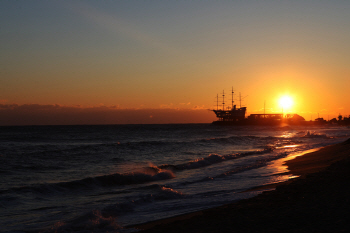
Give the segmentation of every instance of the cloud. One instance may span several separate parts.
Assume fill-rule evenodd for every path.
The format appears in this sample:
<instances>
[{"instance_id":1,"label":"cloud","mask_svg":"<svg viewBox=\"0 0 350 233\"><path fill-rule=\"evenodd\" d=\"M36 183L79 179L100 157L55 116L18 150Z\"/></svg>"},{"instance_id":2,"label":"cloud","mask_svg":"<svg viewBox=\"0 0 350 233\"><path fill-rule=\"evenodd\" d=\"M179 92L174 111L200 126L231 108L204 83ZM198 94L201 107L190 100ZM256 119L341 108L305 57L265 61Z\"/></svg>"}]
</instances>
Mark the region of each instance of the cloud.
<instances>
[{"instance_id":1,"label":"cloud","mask_svg":"<svg viewBox=\"0 0 350 233\"><path fill-rule=\"evenodd\" d=\"M193 107L193 110L203 110L207 109L204 105L200 106L197 105Z\"/></svg>"},{"instance_id":2,"label":"cloud","mask_svg":"<svg viewBox=\"0 0 350 233\"><path fill-rule=\"evenodd\" d=\"M162 109L169 109L173 108L174 104L173 106L173 103L169 103L171 104L161 104L160 107Z\"/></svg>"},{"instance_id":3,"label":"cloud","mask_svg":"<svg viewBox=\"0 0 350 233\"><path fill-rule=\"evenodd\" d=\"M178 123L209 123L215 120L215 114L207 110L198 108L194 109L174 109L170 108L150 109L122 109L117 106L100 106L92 107L70 106L65 106L57 104L51 105L27 104L22 105L14 104L0 104L0 125L68 125L91 124L155 124Z\"/></svg>"}]
</instances>

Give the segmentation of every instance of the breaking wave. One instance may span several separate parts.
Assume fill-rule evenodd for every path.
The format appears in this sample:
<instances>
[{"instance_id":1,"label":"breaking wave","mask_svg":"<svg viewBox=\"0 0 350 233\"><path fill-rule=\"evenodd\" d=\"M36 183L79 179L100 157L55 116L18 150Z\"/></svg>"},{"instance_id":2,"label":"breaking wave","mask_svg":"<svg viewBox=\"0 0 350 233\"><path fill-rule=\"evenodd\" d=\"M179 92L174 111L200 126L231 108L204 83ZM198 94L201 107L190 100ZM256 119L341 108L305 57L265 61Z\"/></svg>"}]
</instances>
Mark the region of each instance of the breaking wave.
<instances>
[{"instance_id":1,"label":"breaking wave","mask_svg":"<svg viewBox=\"0 0 350 233\"><path fill-rule=\"evenodd\" d=\"M79 180L67 182L53 183L49 183L30 186L19 187L8 190L4 190L0 191L0 193L4 193L13 191L18 192L36 192L42 194L50 193L51 194L69 191L75 190L88 189L92 189L96 187L101 187L121 185L125 185L138 184L156 181L163 180L171 179L175 177L172 171L159 169L158 170L150 169L146 169L139 172L134 172L122 174L118 173L107 175L86 178Z\"/></svg>"},{"instance_id":2,"label":"breaking wave","mask_svg":"<svg viewBox=\"0 0 350 233\"><path fill-rule=\"evenodd\" d=\"M45 233L49 233L53 232L57 233L64 232L109 232L120 232L123 228L118 224L117 220L119 216L124 215L128 213L134 212L137 207L158 201L178 199L186 196L180 192L168 187L160 185L151 185L146 187L154 192L147 194L142 194L135 197L131 200L125 202L112 204L105 207L101 210L94 210L70 220L64 221L59 221L54 224L50 227L45 229L41 229L39 232Z\"/></svg>"},{"instance_id":3,"label":"breaking wave","mask_svg":"<svg viewBox=\"0 0 350 233\"><path fill-rule=\"evenodd\" d=\"M243 166L241 165L236 167L231 170L215 176L211 177L209 176L202 179L183 183L185 185L201 182L206 182L206 181L218 179L227 177L228 176L232 175L251 170L263 167L267 165L267 163L278 159L286 157L288 155L287 151L282 153L276 154L274 155L259 159L255 161L251 164L247 164Z\"/></svg>"},{"instance_id":4,"label":"breaking wave","mask_svg":"<svg viewBox=\"0 0 350 233\"><path fill-rule=\"evenodd\" d=\"M165 186L159 185L152 185L147 188L152 190L152 193L141 194L126 202L118 203L104 207L101 212L103 216L108 217L112 216L114 217L127 214L125 213L133 212L137 206L139 206L159 201L179 199L186 197L186 195L181 192Z\"/></svg>"},{"instance_id":5,"label":"breaking wave","mask_svg":"<svg viewBox=\"0 0 350 233\"><path fill-rule=\"evenodd\" d=\"M226 155L210 154L209 156L202 158L200 158L190 162L176 165L167 164L158 166L157 168L161 170L162 169L180 170L178 171L184 170L195 169L204 167L208 166L225 161L244 157L254 155L258 155L272 152L275 148L273 147L267 147L263 150L254 151L250 152L240 153Z\"/></svg>"}]
</instances>

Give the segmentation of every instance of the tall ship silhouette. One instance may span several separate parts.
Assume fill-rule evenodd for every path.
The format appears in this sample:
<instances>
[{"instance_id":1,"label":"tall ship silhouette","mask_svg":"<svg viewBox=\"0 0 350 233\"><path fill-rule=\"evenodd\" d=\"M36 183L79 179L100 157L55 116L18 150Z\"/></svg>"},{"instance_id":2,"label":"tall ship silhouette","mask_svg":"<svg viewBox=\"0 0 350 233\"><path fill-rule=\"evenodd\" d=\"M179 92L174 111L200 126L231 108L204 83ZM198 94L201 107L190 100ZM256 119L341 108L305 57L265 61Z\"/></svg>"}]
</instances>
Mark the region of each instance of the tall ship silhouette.
<instances>
[{"instance_id":1,"label":"tall ship silhouette","mask_svg":"<svg viewBox=\"0 0 350 233\"><path fill-rule=\"evenodd\" d=\"M221 123L219 122L226 123L236 123L240 122L242 123L245 119L246 109L248 108L244 107L241 107L241 103L239 108L238 109L234 103L233 96L234 94L233 87L231 92L232 96L232 106L230 107L228 106L225 110L225 94L223 90L222 99L223 97L222 105L222 109L219 110L219 98L217 94L217 108L216 110L212 110L216 115L218 119L218 121L214 121L213 123ZM241 102L241 95L240 97L240 104Z\"/></svg>"}]
</instances>

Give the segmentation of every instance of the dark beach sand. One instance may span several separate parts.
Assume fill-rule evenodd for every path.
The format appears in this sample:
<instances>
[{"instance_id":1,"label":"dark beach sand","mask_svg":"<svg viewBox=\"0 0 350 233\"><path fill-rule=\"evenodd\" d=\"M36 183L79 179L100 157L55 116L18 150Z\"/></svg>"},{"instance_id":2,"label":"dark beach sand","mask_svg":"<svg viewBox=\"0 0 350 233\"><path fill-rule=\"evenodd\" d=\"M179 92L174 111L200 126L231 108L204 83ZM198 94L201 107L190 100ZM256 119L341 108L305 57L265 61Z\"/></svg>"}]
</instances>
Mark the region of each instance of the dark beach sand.
<instances>
[{"instance_id":1,"label":"dark beach sand","mask_svg":"<svg viewBox=\"0 0 350 233\"><path fill-rule=\"evenodd\" d=\"M145 232L240 232L253 232L350 232L350 139L342 143L325 147L318 151L300 156L286 162L291 174L301 176L296 179L276 185L276 189L272 191L267 191L255 197L219 207L143 224L134 227L141 229Z\"/></svg>"}]
</instances>

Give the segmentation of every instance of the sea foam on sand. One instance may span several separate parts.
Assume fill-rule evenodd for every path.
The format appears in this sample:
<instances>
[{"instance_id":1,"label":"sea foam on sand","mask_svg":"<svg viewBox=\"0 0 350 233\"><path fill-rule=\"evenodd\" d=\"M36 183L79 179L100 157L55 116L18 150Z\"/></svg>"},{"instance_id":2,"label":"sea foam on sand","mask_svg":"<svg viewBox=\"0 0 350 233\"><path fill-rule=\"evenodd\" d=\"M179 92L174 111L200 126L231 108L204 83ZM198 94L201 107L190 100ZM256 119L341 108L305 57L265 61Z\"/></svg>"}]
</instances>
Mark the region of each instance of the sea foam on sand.
<instances>
[{"instance_id":1,"label":"sea foam on sand","mask_svg":"<svg viewBox=\"0 0 350 233\"><path fill-rule=\"evenodd\" d=\"M145 229L141 232L245 232L348 232L350 226L350 139L342 143L325 147L317 151L297 157L286 162L291 174L300 176L299 178L277 185L275 190L266 192L252 198L223 206L176 217L135 226L139 229Z\"/></svg>"}]
</instances>

